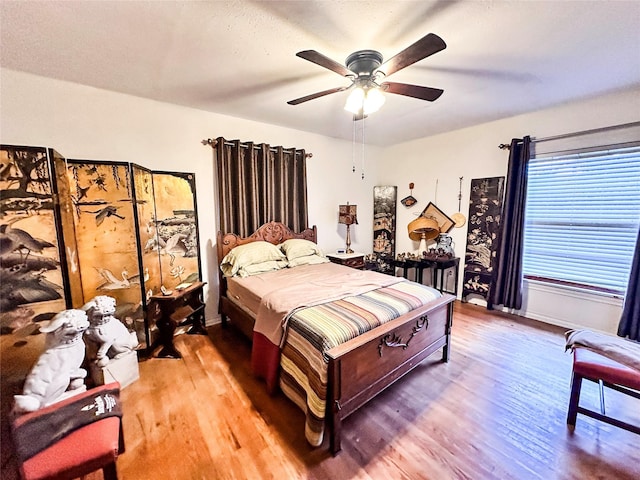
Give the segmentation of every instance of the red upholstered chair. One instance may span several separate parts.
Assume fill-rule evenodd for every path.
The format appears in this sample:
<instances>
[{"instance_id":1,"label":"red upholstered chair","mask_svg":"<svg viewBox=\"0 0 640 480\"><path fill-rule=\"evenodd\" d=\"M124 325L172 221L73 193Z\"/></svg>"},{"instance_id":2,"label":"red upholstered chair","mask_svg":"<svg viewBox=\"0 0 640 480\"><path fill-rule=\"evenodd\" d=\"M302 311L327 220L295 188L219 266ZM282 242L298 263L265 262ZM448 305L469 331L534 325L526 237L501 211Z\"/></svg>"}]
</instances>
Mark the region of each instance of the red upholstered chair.
<instances>
[{"instance_id":1,"label":"red upholstered chair","mask_svg":"<svg viewBox=\"0 0 640 480\"><path fill-rule=\"evenodd\" d=\"M604 386L631 396L640 399L640 371L628 367L586 348L576 347L573 352L573 375L567 419L567 424L575 426L578 413L591 417L640 435L640 427L606 415L604 400ZM581 387L583 378L599 384L600 390L600 412L593 411L579 405Z\"/></svg>"},{"instance_id":2,"label":"red upholstered chair","mask_svg":"<svg viewBox=\"0 0 640 480\"><path fill-rule=\"evenodd\" d=\"M119 402L119 383L113 382L84 392L39 410L16 417L12 422L12 433L21 476L25 480L59 480L74 479L102 469L105 480L117 480L116 460L119 454L124 452L124 441L122 430ZM41 428L44 441L37 449L44 448L33 455L33 439ZM118 405L104 415L93 413L95 417L78 423L77 418L83 415L89 418L88 412L101 412L111 409L114 397ZM81 415L72 413L79 410L83 411ZM25 448L32 450L25 453Z\"/></svg>"}]
</instances>

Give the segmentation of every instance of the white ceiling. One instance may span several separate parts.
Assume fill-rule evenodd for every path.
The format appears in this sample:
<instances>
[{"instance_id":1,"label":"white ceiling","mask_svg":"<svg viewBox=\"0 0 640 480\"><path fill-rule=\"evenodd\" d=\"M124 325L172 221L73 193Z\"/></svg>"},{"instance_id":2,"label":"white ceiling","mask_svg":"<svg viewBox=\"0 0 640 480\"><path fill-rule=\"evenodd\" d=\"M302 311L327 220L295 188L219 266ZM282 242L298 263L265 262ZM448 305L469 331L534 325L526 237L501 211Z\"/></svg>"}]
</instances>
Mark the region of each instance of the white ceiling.
<instances>
[{"instance_id":1,"label":"white ceiling","mask_svg":"<svg viewBox=\"0 0 640 480\"><path fill-rule=\"evenodd\" d=\"M389 80L445 89L443 95L433 103L388 93L383 109L366 119L366 136L369 143L388 145L640 85L640 1L336 1L0 1L1 40L0 63L3 67L171 103L345 139L352 139L352 117L342 109L347 95L344 91L291 107L286 101L322 90L349 85L347 78L295 56L299 50L314 49L341 63L355 50L376 49L388 59L431 31L444 39L448 48L390 76Z\"/></svg>"}]
</instances>

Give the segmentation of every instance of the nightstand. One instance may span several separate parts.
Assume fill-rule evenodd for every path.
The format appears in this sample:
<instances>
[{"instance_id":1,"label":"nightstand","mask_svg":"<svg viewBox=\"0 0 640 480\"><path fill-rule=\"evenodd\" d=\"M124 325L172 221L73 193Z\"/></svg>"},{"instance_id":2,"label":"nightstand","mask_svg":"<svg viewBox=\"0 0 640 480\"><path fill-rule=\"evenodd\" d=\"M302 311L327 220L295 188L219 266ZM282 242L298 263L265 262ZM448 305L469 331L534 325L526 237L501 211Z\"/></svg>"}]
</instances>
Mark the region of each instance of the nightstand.
<instances>
[{"instance_id":1,"label":"nightstand","mask_svg":"<svg viewBox=\"0 0 640 480\"><path fill-rule=\"evenodd\" d=\"M365 265L364 258L364 254L360 253L341 254L334 253L330 254L326 254L327 257L331 262L343 265L357 269L364 269Z\"/></svg>"}]
</instances>

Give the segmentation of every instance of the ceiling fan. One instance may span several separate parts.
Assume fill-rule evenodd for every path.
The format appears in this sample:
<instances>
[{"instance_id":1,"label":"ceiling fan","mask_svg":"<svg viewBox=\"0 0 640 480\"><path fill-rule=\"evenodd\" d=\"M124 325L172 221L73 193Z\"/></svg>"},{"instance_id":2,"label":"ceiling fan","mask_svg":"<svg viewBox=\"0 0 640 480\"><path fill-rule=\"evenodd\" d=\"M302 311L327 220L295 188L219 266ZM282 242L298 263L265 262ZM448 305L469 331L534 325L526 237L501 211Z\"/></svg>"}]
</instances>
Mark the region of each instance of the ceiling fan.
<instances>
[{"instance_id":1,"label":"ceiling fan","mask_svg":"<svg viewBox=\"0 0 640 480\"><path fill-rule=\"evenodd\" d=\"M351 85L344 87L338 87L311 94L286 102L291 105L296 105L331 94L348 90L352 91L344 108L354 113L356 121L378 109L384 102L384 97L380 91L406 96L428 101L436 101L444 91L441 89L395 82L388 82L378 83L383 79L398 71L446 48L446 43L437 35L430 33L384 62L382 54L374 50L360 50L349 55L345 62L345 66L314 50L306 50L298 52L297 56L335 72L350 79Z\"/></svg>"}]
</instances>

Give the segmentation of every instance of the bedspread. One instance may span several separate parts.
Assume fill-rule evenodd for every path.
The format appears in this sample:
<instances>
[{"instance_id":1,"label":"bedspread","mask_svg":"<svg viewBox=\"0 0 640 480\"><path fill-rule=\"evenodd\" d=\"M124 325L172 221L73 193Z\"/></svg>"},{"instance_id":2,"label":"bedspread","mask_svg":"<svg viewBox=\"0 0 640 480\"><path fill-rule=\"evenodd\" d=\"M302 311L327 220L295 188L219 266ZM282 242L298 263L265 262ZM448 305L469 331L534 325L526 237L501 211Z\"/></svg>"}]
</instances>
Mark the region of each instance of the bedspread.
<instances>
[{"instance_id":1,"label":"bedspread","mask_svg":"<svg viewBox=\"0 0 640 480\"><path fill-rule=\"evenodd\" d=\"M262 294L256 318L254 331L262 334L268 338L273 344L281 346L287 322L292 312L299 308L308 307L353 295L357 295L402 281L402 278L383 274L373 271L359 270L332 263L325 263L317 265L307 265L276 272L269 275L258 276L242 281L246 284L250 282L270 282L267 291Z\"/></svg>"},{"instance_id":2,"label":"bedspread","mask_svg":"<svg viewBox=\"0 0 640 480\"><path fill-rule=\"evenodd\" d=\"M403 281L405 279L371 271L363 271L332 263L325 263L316 265L305 265L237 280L242 283L243 287L257 293L260 299L253 332L252 363L252 370L255 375L265 379L268 392L273 393L277 387L280 349L283 345L286 326L292 314L299 309L325 303L360 294Z\"/></svg>"},{"instance_id":3,"label":"bedspread","mask_svg":"<svg viewBox=\"0 0 640 480\"><path fill-rule=\"evenodd\" d=\"M380 325L422 306L441 296L440 292L430 287L407 281L401 282L365 293L294 311L289 320L285 343L281 353L280 364L280 386L284 393L306 412L305 435L311 445L318 446L322 443L324 434L328 368L328 359L325 354L330 349Z\"/></svg>"}]
</instances>

